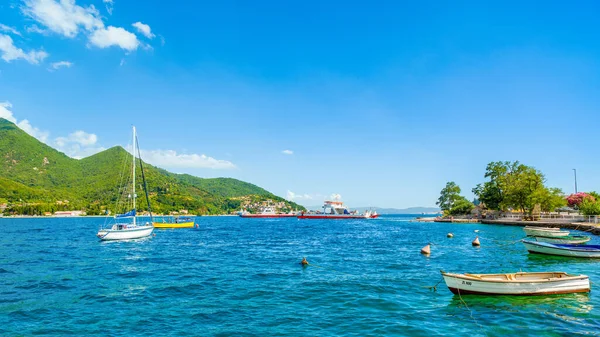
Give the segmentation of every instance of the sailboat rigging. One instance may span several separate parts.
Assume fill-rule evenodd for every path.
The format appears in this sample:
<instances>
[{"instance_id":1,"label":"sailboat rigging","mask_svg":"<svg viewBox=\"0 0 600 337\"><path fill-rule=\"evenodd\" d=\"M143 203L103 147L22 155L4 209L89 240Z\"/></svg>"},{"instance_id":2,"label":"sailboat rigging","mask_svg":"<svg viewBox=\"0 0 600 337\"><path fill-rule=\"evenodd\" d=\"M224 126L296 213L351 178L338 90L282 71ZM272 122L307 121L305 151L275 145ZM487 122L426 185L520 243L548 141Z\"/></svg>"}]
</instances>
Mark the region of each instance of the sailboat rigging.
<instances>
[{"instance_id":1,"label":"sailboat rigging","mask_svg":"<svg viewBox=\"0 0 600 337\"><path fill-rule=\"evenodd\" d=\"M151 235L154 229L152 225L152 215L145 177L142 164L141 156L139 152L139 145L137 140L136 129L134 125L133 130L133 140L132 163L132 209L124 214L117 214L115 217L115 222L110 228L100 229L97 234L98 239L106 241L109 240L122 240L143 238ZM142 225L137 225L136 214L136 195L135 191L136 165L136 148L138 153L140 166L142 174L143 184L151 219L151 221ZM125 223L121 222L117 222L117 219L131 219L131 222Z\"/></svg>"}]
</instances>

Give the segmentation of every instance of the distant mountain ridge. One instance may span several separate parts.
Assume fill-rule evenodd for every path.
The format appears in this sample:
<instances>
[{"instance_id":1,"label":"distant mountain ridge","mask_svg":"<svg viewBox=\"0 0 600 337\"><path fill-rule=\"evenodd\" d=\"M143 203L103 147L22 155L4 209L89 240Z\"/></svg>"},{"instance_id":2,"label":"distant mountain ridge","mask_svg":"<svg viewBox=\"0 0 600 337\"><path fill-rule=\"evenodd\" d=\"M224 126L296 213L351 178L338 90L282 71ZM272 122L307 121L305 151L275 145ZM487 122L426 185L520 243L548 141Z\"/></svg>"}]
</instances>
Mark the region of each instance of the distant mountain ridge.
<instances>
[{"instance_id":1,"label":"distant mountain ridge","mask_svg":"<svg viewBox=\"0 0 600 337\"><path fill-rule=\"evenodd\" d=\"M368 210L375 210L379 214L407 214L438 213L442 211L439 208L435 207L420 207L398 208L392 208L370 207L350 207L351 210L357 210L361 212ZM306 209L313 210L320 210L323 206L311 206Z\"/></svg>"},{"instance_id":2,"label":"distant mountain ridge","mask_svg":"<svg viewBox=\"0 0 600 337\"><path fill-rule=\"evenodd\" d=\"M31 136L7 120L0 118L0 205L9 204L8 211L23 214L37 214L68 209L84 209L89 214L99 214L108 209L114 212L113 206L116 200L123 172L131 171L131 154L121 147L117 146L79 160L71 158ZM232 178L215 178L205 179L186 174L176 174L144 163L144 171L148 184L149 194L153 211L159 213L167 213L173 211L186 210L194 214L223 214L239 210L244 204L257 205L267 200L282 204L284 209L304 209L303 207L273 194L255 185ZM147 203L140 192L138 192L139 210L146 210ZM139 182L138 191L143 191L139 174Z\"/></svg>"}]
</instances>

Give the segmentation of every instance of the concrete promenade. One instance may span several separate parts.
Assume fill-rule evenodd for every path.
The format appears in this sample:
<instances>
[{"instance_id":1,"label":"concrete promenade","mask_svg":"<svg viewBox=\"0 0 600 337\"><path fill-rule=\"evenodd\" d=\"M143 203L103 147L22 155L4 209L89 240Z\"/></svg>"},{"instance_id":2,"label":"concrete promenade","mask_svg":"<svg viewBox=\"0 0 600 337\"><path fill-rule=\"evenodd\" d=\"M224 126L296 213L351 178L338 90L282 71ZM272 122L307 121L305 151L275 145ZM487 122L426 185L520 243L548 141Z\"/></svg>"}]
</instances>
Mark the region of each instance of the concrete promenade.
<instances>
[{"instance_id":1,"label":"concrete promenade","mask_svg":"<svg viewBox=\"0 0 600 337\"><path fill-rule=\"evenodd\" d=\"M581 222L551 221L546 221L542 220L538 221L527 221L508 219L495 219L497 220L482 219L480 222L483 224L506 225L511 226L521 226L550 227L566 229L573 230L578 230L588 232L596 235L600 235L600 224L589 223L585 222Z\"/></svg>"}]
</instances>

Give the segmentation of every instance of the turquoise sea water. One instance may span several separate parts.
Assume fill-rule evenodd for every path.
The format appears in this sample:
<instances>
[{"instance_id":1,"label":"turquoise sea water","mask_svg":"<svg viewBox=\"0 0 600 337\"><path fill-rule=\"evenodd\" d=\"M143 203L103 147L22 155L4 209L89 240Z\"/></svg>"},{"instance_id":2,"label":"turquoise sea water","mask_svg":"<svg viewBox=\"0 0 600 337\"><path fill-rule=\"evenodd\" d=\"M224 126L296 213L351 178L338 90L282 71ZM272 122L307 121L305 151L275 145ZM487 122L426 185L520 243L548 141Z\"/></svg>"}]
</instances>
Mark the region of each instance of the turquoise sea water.
<instances>
[{"instance_id":1,"label":"turquoise sea water","mask_svg":"<svg viewBox=\"0 0 600 337\"><path fill-rule=\"evenodd\" d=\"M518 241L523 235L521 228L472 224L432 224L408 222L410 216L388 216L378 220L334 221L283 219L266 220L231 217L197 217L200 229L155 230L156 236L138 241L105 243L97 240L95 234L103 218L45 219L0 219L0 336L32 335L183 336L197 335L248 336L306 335L311 336L343 335L456 336L559 336L600 334L600 261L529 255ZM456 272L564 271L589 275L593 283L591 294L542 297L481 297L452 295L442 281L435 292L427 289L440 281L439 269ZM424 257L418 252L428 242L433 242L431 257ZM483 246L474 249L470 244L477 234ZM313 266L303 268L298 264L304 255ZM453 239L446 239L447 231L456 234Z\"/></svg>"}]
</instances>

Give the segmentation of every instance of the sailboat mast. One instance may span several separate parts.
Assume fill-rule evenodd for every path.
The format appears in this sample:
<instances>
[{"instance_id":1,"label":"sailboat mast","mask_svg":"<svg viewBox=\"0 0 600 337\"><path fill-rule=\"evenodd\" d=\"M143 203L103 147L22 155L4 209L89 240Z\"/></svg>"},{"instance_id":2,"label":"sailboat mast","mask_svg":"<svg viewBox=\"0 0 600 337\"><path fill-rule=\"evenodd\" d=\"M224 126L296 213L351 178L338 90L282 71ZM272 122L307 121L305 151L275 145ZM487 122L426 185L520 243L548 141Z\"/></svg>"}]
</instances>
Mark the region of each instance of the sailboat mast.
<instances>
[{"instance_id":1,"label":"sailboat mast","mask_svg":"<svg viewBox=\"0 0 600 337\"><path fill-rule=\"evenodd\" d=\"M132 185L133 209L135 213L136 208L136 204L135 183L135 164L136 142L136 129L134 125L133 128L133 140L132 167ZM134 226L136 223L136 217L134 212L133 221Z\"/></svg>"}]
</instances>

